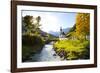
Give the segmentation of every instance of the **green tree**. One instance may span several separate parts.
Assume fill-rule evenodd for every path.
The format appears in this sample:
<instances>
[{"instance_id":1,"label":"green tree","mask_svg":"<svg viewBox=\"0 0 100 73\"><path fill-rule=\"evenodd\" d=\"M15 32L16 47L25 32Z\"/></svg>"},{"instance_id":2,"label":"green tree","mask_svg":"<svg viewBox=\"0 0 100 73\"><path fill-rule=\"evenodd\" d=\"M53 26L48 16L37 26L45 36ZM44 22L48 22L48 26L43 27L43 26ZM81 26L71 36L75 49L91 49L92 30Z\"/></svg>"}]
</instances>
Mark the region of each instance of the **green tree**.
<instances>
[{"instance_id":1,"label":"green tree","mask_svg":"<svg viewBox=\"0 0 100 73\"><path fill-rule=\"evenodd\" d=\"M38 34L40 29L39 30L41 17L39 16L35 18L33 16L27 15L23 17L22 25L22 27L23 25L22 30L26 30L26 33L30 35L35 34L35 33ZM33 22L36 21L35 23Z\"/></svg>"},{"instance_id":2,"label":"green tree","mask_svg":"<svg viewBox=\"0 0 100 73\"><path fill-rule=\"evenodd\" d=\"M41 20L41 17L39 16L37 17L36 18L38 27L41 25L39 24Z\"/></svg>"},{"instance_id":3,"label":"green tree","mask_svg":"<svg viewBox=\"0 0 100 73\"><path fill-rule=\"evenodd\" d=\"M26 29L26 33L28 34L32 34L30 33L32 32L34 27L35 27L33 24L33 16L32 16L26 15L28 16L23 17L22 25L25 27L22 28L23 30Z\"/></svg>"}]
</instances>

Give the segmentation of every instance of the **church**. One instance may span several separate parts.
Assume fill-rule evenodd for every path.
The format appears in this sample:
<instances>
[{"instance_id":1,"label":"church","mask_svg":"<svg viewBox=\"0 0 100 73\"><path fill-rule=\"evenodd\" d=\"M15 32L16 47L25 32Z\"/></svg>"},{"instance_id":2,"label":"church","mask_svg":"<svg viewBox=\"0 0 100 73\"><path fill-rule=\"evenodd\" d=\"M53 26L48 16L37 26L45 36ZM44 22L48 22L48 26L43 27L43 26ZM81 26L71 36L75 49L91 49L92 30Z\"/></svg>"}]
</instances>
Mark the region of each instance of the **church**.
<instances>
[{"instance_id":1,"label":"church","mask_svg":"<svg viewBox=\"0 0 100 73\"><path fill-rule=\"evenodd\" d=\"M61 26L60 28L59 39L60 40L62 40L67 39L63 30Z\"/></svg>"}]
</instances>

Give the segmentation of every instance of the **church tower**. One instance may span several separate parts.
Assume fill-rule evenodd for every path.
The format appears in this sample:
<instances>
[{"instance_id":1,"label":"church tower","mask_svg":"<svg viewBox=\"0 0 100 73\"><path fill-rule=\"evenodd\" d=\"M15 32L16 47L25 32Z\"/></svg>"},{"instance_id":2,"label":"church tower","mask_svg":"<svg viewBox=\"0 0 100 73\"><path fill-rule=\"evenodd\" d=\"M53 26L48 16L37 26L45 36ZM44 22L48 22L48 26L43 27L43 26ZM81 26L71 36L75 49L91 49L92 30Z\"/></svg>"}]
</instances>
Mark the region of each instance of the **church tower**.
<instances>
[{"instance_id":1,"label":"church tower","mask_svg":"<svg viewBox=\"0 0 100 73\"><path fill-rule=\"evenodd\" d=\"M62 27L60 27L60 35L62 35L63 31L62 32Z\"/></svg>"},{"instance_id":2,"label":"church tower","mask_svg":"<svg viewBox=\"0 0 100 73\"><path fill-rule=\"evenodd\" d=\"M65 37L62 27L60 27L60 31L59 38L60 40L64 38L65 38Z\"/></svg>"}]
</instances>

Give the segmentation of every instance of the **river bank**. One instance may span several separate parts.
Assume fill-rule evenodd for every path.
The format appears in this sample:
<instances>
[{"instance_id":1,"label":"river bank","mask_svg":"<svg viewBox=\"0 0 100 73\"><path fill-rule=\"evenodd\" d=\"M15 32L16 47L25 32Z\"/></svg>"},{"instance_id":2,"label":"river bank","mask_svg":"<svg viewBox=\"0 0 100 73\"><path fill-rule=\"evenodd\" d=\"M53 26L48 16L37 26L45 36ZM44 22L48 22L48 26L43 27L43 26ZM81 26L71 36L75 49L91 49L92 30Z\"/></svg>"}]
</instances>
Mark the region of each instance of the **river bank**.
<instances>
[{"instance_id":1,"label":"river bank","mask_svg":"<svg viewBox=\"0 0 100 73\"><path fill-rule=\"evenodd\" d=\"M49 61L61 61L62 60L58 54L57 55L53 47L53 42L51 42L49 43L44 45L44 46L41 51L41 52L34 54L33 53L30 57L30 60L26 60L26 62L36 62Z\"/></svg>"},{"instance_id":2,"label":"river bank","mask_svg":"<svg viewBox=\"0 0 100 73\"><path fill-rule=\"evenodd\" d=\"M57 54L62 58L63 58L67 60L71 60L84 59L89 59L90 57L89 53L90 55L89 51L90 49L89 45L89 41L87 40L82 41L78 40L61 40L57 41L54 45L54 48Z\"/></svg>"}]
</instances>

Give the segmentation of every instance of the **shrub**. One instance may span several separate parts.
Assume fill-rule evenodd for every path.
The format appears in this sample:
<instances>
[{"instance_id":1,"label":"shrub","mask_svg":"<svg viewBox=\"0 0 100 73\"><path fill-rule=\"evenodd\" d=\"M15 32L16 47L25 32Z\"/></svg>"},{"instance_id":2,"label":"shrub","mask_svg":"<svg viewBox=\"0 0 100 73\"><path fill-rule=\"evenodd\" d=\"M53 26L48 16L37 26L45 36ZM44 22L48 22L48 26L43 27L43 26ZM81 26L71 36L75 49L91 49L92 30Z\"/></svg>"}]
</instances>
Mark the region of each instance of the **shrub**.
<instances>
[{"instance_id":1,"label":"shrub","mask_svg":"<svg viewBox=\"0 0 100 73\"><path fill-rule=\"evenodd\" d=\"M34 35L33 36L27 35L23 35L22 38L22 44L24 45L31 46L39 44L37 45L43 45L44 43L43 39L42 38L42 37Z\"/></svg>"},{"instance_id":2,"label":"shrub","mask_svg":"<svg viewBox=\"0 0 100 73\"><path fill-rule=\"evenodd\" d=\"M61 41L57 41L54 45L54 49L55 48L57 52L61 52L59 51L64 50L65 51L67 55L66 54L66 59L72 60L75 59L85 59L89 58L89 41L86 40L82 42L79 40L59 40Z\"/></svg>"},{"instance_id":3,"label":"shrub","mask_svg":"<svg viewBox=\"0 0 100 73\"><path fill-rule=\"evenodd\" d=\"M34 54L41 51L44 45L44 41L43 41L42 37L35 35L29 36L31 35L23 35L22 38L22 60L23 62L29 59L30 55L33 54Z\"/></svg>"}]
</instances>

